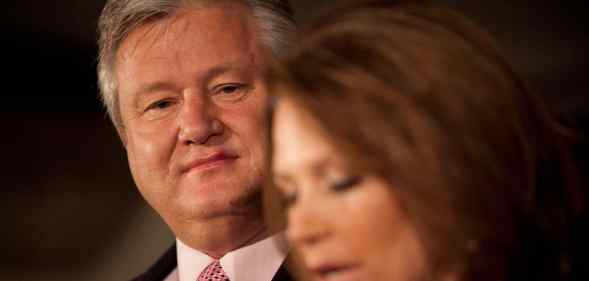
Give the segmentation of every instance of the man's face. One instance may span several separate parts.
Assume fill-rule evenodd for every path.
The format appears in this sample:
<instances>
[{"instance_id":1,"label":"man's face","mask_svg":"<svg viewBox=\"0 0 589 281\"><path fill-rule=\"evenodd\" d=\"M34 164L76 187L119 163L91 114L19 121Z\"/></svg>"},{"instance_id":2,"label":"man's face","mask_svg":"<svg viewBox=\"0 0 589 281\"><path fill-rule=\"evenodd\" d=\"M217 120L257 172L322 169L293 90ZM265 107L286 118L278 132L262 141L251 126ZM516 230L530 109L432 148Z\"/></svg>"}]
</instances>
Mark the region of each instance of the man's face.
<instances>
[{"instance_id":1,"label":"man's face","mask_svg":"<svg viewBox=\"0 0 589 281\"><path fill-rule=\"evenodd\" d=\"M252 24L245 8L234 3L181 11L174 17L153 22L136 29L125 39L118 52L116 68L122 121L121 136L125 144L132 174L141 193L171 226L190 221L206 220L226 215L249 211L253 206L257 206L260 184L265 171L267 148L266 115L267 97L263 84L263 55Z\"/></svg>"}]
</instances>

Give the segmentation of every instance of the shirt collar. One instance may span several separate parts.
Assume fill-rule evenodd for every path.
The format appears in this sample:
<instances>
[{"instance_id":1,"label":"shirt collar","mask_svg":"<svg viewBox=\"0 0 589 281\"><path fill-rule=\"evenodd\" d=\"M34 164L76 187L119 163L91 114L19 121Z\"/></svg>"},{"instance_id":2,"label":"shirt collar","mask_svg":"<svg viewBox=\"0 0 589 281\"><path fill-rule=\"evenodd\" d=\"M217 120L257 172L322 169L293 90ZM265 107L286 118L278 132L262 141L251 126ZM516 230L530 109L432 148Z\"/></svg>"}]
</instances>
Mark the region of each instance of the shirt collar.
<instances>
[{"instance_id":1,"label":"shirt collar","mask_svg":"<svg viewBox=\"0 0 589 281\"><path fill-rule=\"evenodd\" d=\"M271 281L273 277L286 257L288 248L282 232L255 243L228 253L219 260L223 269L231 281ZM179 277L179 281L194 281L199 275L214 259L199 251L188 246L178 239L176 239Z\"/></svg>"}]
</instances>

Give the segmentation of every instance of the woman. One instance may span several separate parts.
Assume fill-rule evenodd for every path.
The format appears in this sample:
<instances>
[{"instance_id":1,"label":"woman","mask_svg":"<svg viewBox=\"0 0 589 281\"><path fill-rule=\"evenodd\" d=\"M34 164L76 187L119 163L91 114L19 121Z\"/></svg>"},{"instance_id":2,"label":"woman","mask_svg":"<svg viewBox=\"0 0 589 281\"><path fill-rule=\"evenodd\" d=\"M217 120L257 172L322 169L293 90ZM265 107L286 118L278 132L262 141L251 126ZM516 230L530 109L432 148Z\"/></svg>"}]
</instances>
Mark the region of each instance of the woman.
<instances>
[{"instance_id":1,"label":"woman","mask_svg":"<svg viewBox=\"0 0 589 281\"><path fill-rule=\"evenodd\" d=\"M305 30L300 46L283 62L272 69L268 78L270 91L278 95L272 126L273 153L272 166L274 184L283 197L287 220L287 235L303 262L304 272L318 280L561 280L571 276L566 227L572 214L580 209L580 202L574 202L574 178L570 164L569 137L551 118L536 97L530 94L497 49L492 39L469 21L452 11L425 3L390 1L365 1L330 12Z\"/></svg>"}]
</instances>

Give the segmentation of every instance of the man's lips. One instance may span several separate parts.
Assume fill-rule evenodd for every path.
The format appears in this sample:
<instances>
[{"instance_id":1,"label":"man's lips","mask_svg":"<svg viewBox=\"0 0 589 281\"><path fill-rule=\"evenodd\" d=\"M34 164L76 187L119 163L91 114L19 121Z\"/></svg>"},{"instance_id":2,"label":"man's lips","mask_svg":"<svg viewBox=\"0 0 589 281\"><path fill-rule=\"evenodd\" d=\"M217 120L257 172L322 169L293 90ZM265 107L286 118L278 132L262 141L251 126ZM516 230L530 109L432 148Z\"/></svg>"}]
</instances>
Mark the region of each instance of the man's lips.
<instances>
[{"instance_id":1,"label":"man's lips","mask_svg":"<svg viewBox=\"0 0 589 281\"><path fill-rule=\"evenodd\" d=\"M201 170L216 166L228 161L234 160L238 158L238 156L224 152L215 152L205 157L196 159L187 164L182 170L183 174L184 173L195 170Z\"/></svg>"}]
</instances>

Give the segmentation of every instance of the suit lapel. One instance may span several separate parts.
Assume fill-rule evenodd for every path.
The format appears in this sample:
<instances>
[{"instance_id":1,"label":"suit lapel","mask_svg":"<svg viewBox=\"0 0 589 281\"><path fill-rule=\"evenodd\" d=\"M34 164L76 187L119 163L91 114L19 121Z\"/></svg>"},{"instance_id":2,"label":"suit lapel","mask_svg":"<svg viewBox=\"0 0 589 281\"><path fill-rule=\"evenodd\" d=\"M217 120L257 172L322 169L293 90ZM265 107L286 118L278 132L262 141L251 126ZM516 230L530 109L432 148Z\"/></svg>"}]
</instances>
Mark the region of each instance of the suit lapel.
<instances>
[{"instance_id":1,"label":"suit lapel","mask_svg":"<svg viewBox=\"0 0 589 281\"><path fill-rule=\"evenodd\" d=\"M157 262L148 269L148 271L132 280L133 281L161 281L165 279L177 266L177 259L176 246L174 243L166 252L163 256L159 258Z\"/></svg>"},{"instance_id":2,"label":"suit lapel","mask_svg":"<svg viewBox=\"0 0 589 281\"><path fill-rule=\"evenodd\" d=\"M294 281L293 277L291 277L291 276L286 269L285 263L283 263L280 267L276 274L274 276L272 280L273 281Z\"/></svg>"}]
</instances>

